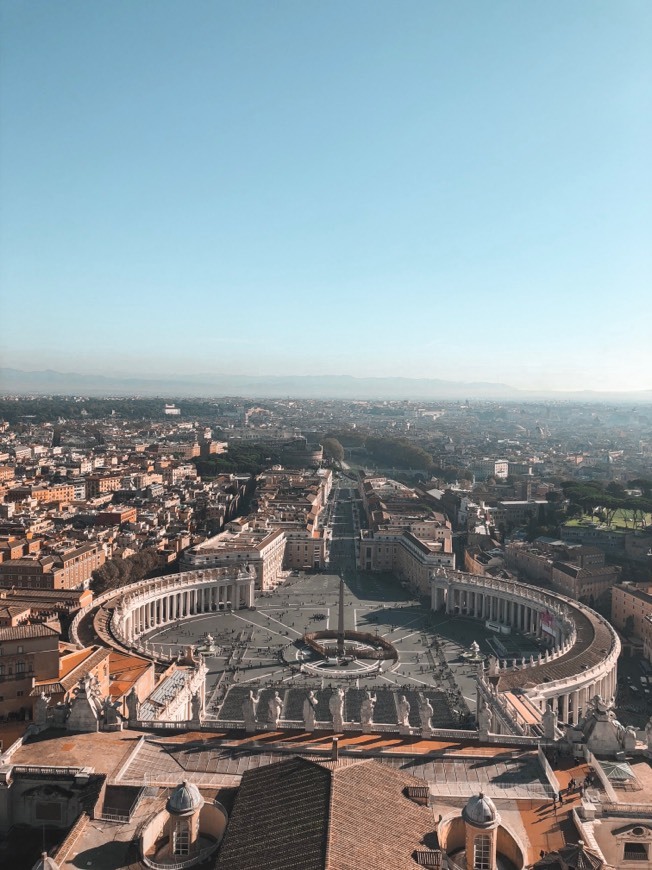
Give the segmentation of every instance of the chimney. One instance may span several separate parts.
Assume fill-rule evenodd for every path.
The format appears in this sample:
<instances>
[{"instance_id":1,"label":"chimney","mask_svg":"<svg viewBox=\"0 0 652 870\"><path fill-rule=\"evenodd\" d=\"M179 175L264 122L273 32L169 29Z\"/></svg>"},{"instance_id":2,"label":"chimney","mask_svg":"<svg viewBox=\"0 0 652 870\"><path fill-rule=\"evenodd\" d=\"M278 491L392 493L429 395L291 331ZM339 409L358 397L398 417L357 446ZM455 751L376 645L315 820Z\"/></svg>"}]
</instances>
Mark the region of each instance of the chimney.
<instances>
[{"instance_id":1,"label":"chimney","mask_svg":"<svg viewBox=\"0 0 652 870\"><path fill-rule=\"evenodd\" d=\"M337 737L333 737L332 742L331 754L331 758L334 762L339 760L339 740Z\"/></svg>"}]
</instances>

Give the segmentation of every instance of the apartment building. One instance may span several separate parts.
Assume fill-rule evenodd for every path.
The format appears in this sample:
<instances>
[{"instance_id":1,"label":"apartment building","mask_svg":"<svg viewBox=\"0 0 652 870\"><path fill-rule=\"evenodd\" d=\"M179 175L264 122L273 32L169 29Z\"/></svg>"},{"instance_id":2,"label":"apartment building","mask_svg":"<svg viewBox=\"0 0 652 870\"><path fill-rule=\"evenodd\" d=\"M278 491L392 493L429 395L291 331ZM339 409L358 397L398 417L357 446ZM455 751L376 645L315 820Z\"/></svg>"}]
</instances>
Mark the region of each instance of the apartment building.
<instances>
[{"instance_id":1,"label":"apartment building","mask_svg":"<svg viewBox=\"0 0 652 870\"><path fill-rule=\"evenodd\" d=\"M319 570L325 567L327 559L327 539L323 530L312 530L297 528L284 528L285 544L283 567L289 570Z\"/></svg>"},{"instance_id":2,"label":"apartment building","mask_svg":"<svg viewBox=\"0 0 652 870\"><path fill-rule=\"evenodd\" d=\"M122 473L116 473L110 474L91 474L86 477L86 498L92 498L107 493L114 492L121 488Z\"/></svg>"},{"instance_id":3,"label":"apartment building","mask_svg":"<svg viewBox=\"0 0 652 870\"><path fill-rule=\"evenodd\" d=\"M110 526L121 525L127 523L135 523L137 520L137 509L134 507L129 507L122 505L117 505L98 513L95 520L97 525Z\"/></svg>"},{"instance_id":4,"label":"apartment building","mask_svg":"<svg viewBox=\"0 0 652 870\"><path fill-rule=\"evenodd\" d=\"M619 580L621 571L620 566L587 567L561 562L553 562L551 583L555 590L575 599L592 605L607 594Z\"/></svg>"},{"instance_id":5,"label":"apartment building","mask_svg":"<svg viewBox=\"0 0 652 870\"><path fill-rule=\"evenodd\" d=\"M93 571L100 567L105 562L105 553L98 544L89 544L63 549L59 552L42 555L25 556L0 563L0 587L16 587L36 589L80 589L87 588Z\"/></svg>"},{"instance_id":6,"label":"apartment building","mask_svg":"<svg viewBox=\"0 0 652 870\"><path fill-rule=\"evenodd\" d=\"M532 518L536 518L547 511L549 507L549 503L544 499L533 499L529 500L502 500L497 502L495 518L495 523L497 527L503 527L506 529L514 528L528 523Z\"/></svg>"},{"instance_id":7,"label":"apartment building","mask_svg":"<svg viewBox=\"0 0 652 870\"><path fill-rule=\"evenodd\" d=\"M475 464L475 469L477 474L482 477L492 476L498 479L506 479L509 474L509 462L504 459L483 458Z\"/></svg>"},{"instance_id":8,"label":"apartment building","mask_svg":"<svg viewBox=\"0 0 652 870\"><path fill-rule=\"evenodd\" d=\"M7 500L17 502L27 501L32 498L38 503L68 502L74 500L74 487L67 483L65 484L55 484L50 486L44 485L22 485L11 488L6 496Z\"/></svg>"},{"instance_id":9,"label":"apartment building","mask_svg":"<svg viewBox=\"0 0 652 870\"><path fill-rule=\"evenodd\" d=\"M45 624L36 624L0 628L0 718L18 714L31 714L33 700L31 693L36 675L45 679L57 677L59 672L59 631L53 627Z\"/></svg>"},{"instance_id":10,"label":"apartment building","mask_svg":"<svg viewBox=\"0 0 652 870\"><path fill-rule=\"evenodd\" d=\"M273 588L281 580L285 547L285 534L282 530L265 527L250 526L248 521L240 521L230 522L223 532L186 551L181 558L181 570L194 570L202 568L252 566L256 572L256 590L265 591Z\"/></svg>"},{"instance_id":11,"label":"apartment building","mask_svg":"<svg viewBox=\"0 0 652 870\"><path fill-rule=\"evenodd\" d=\"M613 587L611 601L611 622L619 631L636 640L642 640L647 629L645 622L648 616L652 616L652 586L641 588L630 582L626 582Z\"/></svg>"}]
</instances>

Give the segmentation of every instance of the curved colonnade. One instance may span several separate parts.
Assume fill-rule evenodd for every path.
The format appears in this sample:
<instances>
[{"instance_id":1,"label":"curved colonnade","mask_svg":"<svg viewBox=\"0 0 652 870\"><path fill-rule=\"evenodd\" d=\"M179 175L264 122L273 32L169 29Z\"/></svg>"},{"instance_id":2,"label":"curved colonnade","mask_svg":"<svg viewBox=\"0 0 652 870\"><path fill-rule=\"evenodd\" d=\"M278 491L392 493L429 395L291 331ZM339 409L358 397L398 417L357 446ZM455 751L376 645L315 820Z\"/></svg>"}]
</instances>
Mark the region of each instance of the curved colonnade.
<instances>
[{"instance_id":1,"label":"curved colonnade","mask_svg":"<svg viewBox=\"0 0 652 870\"><path fill-rule=\"evenodd\" d=\"M185 572L140 582L117 592L107 605L115 607L110 619L110 630L113 637L127 648L137 647L151 658L156 658L149 651L144 650L139 638L152 630L192 616L220 611L250 607L254 606L255 570L249 566L243 569L219 568Z\"/></svg>"},{"instance_id":2,"label":"curved colonnade","mask_svg":"<svg viewBox=\"0 0 652 870\"><path fill-rule=\"evenodd\" d=\"M521 633L533 635L549 644L549 649L527 660L504 659L494 663L489 675L497 693L522 690L542 713L549 703L563 722L576 724L591 698L598 694L609 703L614 702L617 683L617 662L621 647L617 634L607 620L585 605L561 595L517 582L455 572L433 575L431 582L432 609L452 615L458 614L495 623L497 627L507 626Z\"/></svg>"}]
</instances>

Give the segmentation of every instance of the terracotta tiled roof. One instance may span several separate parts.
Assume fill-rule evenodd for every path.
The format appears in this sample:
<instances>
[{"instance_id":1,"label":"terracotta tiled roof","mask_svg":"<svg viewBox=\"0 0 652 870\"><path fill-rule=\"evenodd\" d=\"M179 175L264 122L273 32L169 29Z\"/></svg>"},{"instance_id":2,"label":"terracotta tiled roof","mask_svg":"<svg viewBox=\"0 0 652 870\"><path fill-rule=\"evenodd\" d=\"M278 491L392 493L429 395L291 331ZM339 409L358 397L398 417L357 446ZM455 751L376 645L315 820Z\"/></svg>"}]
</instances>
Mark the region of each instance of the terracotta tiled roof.
<instances>
[{"instance_id":1,"label":"terracotta tiled roof","mask_svg":"<svg viewBox=\"0 0 652 870\"><path fill-rule=\"evenodd\" d=\"M318 765L296 758L246 772L243 777L217 863L219 870L322 870L325 864L331 776L329 771Z\"/></svg>"},{"instance_id":2,"label":"terracotta tiled roof","mask_svg":"<svg viewBox=\"0 0 652 870\"><path fill-rule=\"evenodd\" d=\"M434 828L432 811L410 799L404 792L409 786L423 786L423 781L374 761L366 761L359 764L335 769L332 776L329 836L326 870L370 870L378 868L391 868L395 870L414 870L413 852L423 843L424 836Z\"/></svg>"},{"instance_id":3,"label":"terracotta tiled roof","mask_svg":"<svg viewBox=\"0 0 652 870\"><path fill-rule=\"evenodd\" d=\"M407 797L407 787L424 785L422 781L374 761L343 760L339 762L315 762L299 758L293 758L245 773L218 860L217 870L313 870L375 870L382 867L397 870L415 870L414 853L423 843L423 837L434 829L432 811Z\"/></svg>"},{"instance_id":4,"label":"terracotta tiled roof","mask_svg":"<svg viewBox=\"0 0 652 870\"><path fill-rule=\"evenodd\" d=\"M47 625L43 624L35 624L31 625L27 625L4 628L0 629L0 642L50 636L59 634L59 632Z\"/></svg>"}]
</instances>

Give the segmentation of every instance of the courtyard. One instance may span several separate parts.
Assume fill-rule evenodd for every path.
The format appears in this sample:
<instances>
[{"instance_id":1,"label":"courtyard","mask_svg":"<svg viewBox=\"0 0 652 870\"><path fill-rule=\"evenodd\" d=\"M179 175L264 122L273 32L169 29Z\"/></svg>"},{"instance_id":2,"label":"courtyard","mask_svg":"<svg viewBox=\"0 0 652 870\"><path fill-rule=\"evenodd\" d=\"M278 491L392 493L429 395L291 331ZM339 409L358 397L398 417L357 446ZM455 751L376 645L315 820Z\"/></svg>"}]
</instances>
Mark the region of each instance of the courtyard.
<instances>
[{"instance_id":1,"label":"courtyard","mask_svg":"<svg viewBox=\"0 0 652 870\"><path fill-rule=\"evenodd\" d=\"M277 691L283 702L282 719L293 721L301 720L303 702L309 689L315 691L317 722L329 721L328 701L339 686L345 689L345 721L359 721L360 705L368 689L376 696L374 723L396 725L397 719L396 700L404 694L410 706L409 724L419 726L419 693L429 699L435 712L432 727L449 728L471 726L475 717L475 675L477 666L461 657L475 640L484 655L496 654L496 643L508 644L511 655L528 655L538 649L531 638L497 636L476 619L432 613L426 601L415 600L392 575L367 575L346 571L344 591L344 629L371 633L389 641L397 652L397 661L384 661L382 669L357 670L354 664L337 668L331 680L326 668L319 677L301 670L305 647L301 639L305 632L337 628L340 578L337 574L292 574L276 589L258 596L255 609L217 612L194 617L149 633L147 640L155 648L181 649L187 646L203 652L208 669L206 689L206 715L224 723L242 718L242 705L252 689L260 692L259 720L268 721L268 702Z\"/></svg>"}]
</instances>

